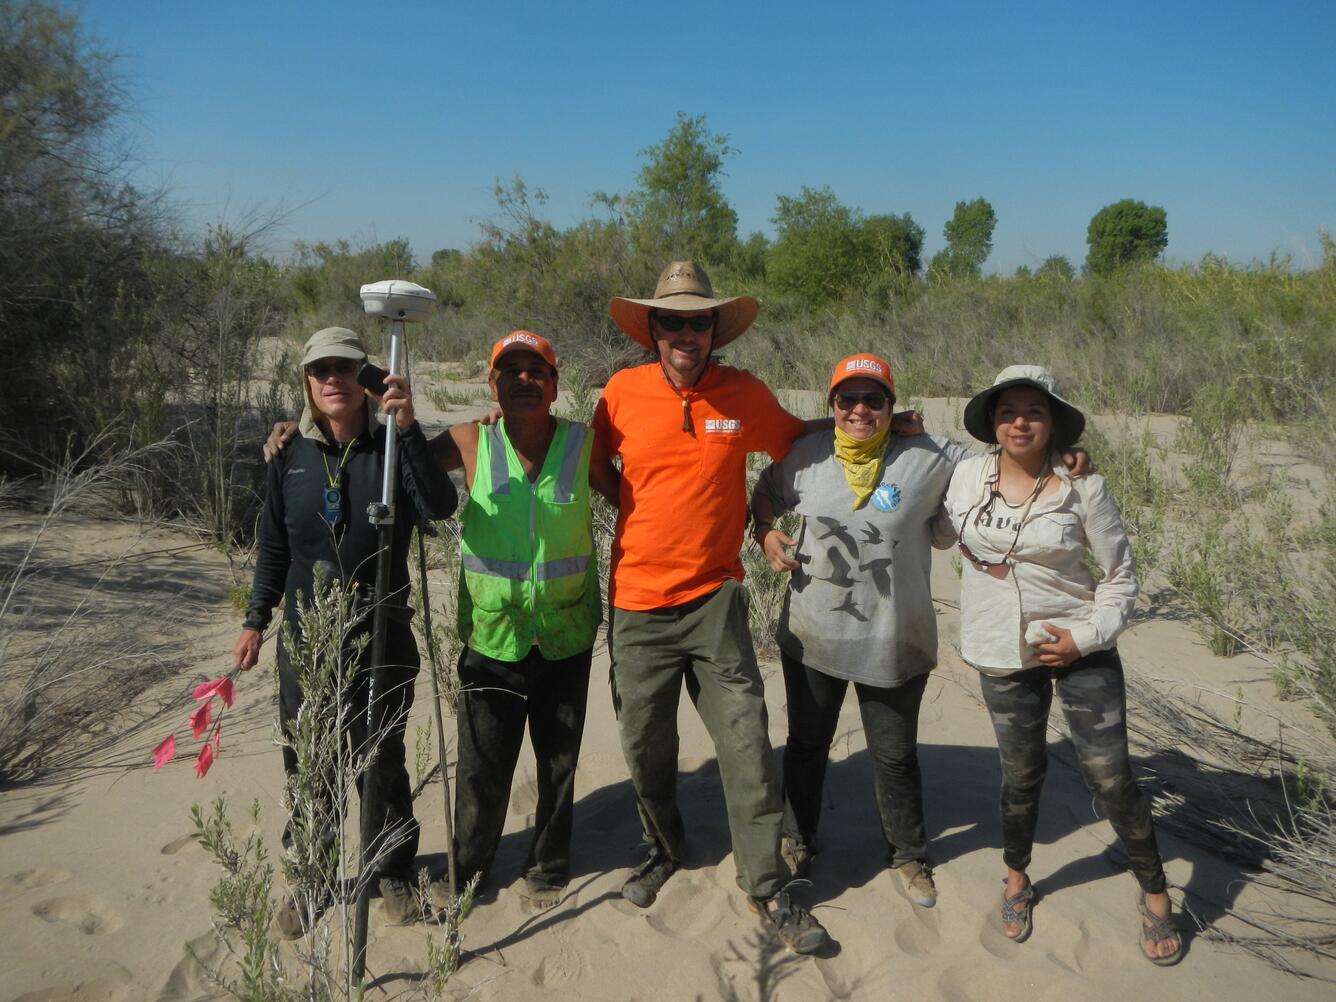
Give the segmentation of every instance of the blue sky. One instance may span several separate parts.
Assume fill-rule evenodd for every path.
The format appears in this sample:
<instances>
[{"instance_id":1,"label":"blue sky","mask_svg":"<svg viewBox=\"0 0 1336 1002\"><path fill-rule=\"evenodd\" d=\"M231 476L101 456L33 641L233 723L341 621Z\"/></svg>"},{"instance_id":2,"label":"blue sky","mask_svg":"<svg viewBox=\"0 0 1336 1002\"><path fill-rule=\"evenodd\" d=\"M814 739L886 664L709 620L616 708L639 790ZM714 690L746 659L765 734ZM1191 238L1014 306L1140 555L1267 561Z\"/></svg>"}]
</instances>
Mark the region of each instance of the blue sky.
<instances>
[{"instance_id":1,"label":"blue sky","mask_svg":"<svg viewBox=\"0 0 1336 1002\"><path fill-rule=\"evenodd\" d=\"M131 109L126 119L146 183L164 185L198 223L274 209L288 214L271 250L282 255L293 240L349 239L356 244L406 236L420 256L476 241L479 221L493 216L492 186L515 175L548 193L547 215L563 227L589 214L589 193L631 189L643 148L664 138L679 111L705 115L739 153L728 161L722 187L739 216L740 234L771 229L776 195L828 184L842 201L870 213L909 212L925 230L927 254L943 246L942 228L957 200L985 196L999 217L987 270L1006 273L1055 253L1083 261L1087 221L1103 205L1130 196L1167 209L1170 261L1194 261L1209 250L1240 263L1279 252L1306 268L1320 261L1317 231L1336 227L1336 3L1167 0L1110 4L997 2L765 3L489 3L86 0L82 24L104 47L118 53Z\"/></svg>"}]
</instances>

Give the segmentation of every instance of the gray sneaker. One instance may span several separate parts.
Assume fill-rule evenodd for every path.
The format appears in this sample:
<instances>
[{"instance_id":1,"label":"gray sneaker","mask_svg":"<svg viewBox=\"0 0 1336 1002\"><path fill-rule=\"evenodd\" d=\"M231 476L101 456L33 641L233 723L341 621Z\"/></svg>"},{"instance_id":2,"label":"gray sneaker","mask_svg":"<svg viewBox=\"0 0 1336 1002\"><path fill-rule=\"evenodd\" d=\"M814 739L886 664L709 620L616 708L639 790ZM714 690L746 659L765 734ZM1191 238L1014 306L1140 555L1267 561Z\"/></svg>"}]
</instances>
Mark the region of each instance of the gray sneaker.
<instances>
[{"instance_id":1,"label":"gray sneaker","mask_svg":"<svg viewBox=\"0 0 1336 1002\"><path fill-rule=\"evenodd\" d=\"M938 896L930 867L926 862L914 860L895 867L905 893L914 904L924 908L932 908L936 903Z\"/></svg>"},{"instance_id":2,"label":"gray sneaker","mask_svg":"<svg viewBox=\"0 0 1336 1002\"><path fill-rule=\"evenodd\" d=\"M652 850L647 860L638 867L623 885L622 897L641 909L652 905L663 885L679 866L676 862L657 850Z\"/></svg>"}]
</instances>

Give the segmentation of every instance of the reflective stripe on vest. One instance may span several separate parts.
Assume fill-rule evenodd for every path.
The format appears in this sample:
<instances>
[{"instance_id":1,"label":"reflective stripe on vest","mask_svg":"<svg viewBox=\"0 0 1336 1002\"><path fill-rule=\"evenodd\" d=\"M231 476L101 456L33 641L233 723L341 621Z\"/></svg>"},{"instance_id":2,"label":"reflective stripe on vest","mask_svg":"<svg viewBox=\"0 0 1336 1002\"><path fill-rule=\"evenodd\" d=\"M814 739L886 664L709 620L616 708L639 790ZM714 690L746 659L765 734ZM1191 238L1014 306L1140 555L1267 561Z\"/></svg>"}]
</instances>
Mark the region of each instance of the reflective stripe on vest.
<instances>
[{"instance_id":1,"label":"reflective stripe on vest","mask_svg":"<svg viewBox=\"0 0 1336 1002\"><path fill-rule=\"evenodd\" d=\"M530 567L527 563L494 559L466 553L461 556L461 566L465 571L516 581L528 580ZM551 580L572 574L584 573L589 563L589 557L581 555L563 558L538 564L535 569L535 579L540 580Z\"/></svg>"},{"instance_id":2,"label":"reflective stripe on vest","mask_svg":"<svg viewBox=\"0 0 1336 1002\"><path fill-rule=\"evenodd\" d=\"M510 483L507 466L506 446L498 423L486 427L489 438L490 464L490 479L491 493L497 495L510 495Z\"/></svg>"},{"instance_id":3,"label":"reflective stripe on vest","mask_svg":"<svg viewBox=\"0 0 1336 1002\"><path fill-rule=\"evenodd\" d=\"M575 478L578 472L584 442L590 428L582 424L567 425L565 444L552 500L557 503L568 503L573 495ZM502 436L500 423L487 426L489 440L491 493L498 495L510 495L511 487L507 464L506 445Z\"/></svg>"}]
</instances>

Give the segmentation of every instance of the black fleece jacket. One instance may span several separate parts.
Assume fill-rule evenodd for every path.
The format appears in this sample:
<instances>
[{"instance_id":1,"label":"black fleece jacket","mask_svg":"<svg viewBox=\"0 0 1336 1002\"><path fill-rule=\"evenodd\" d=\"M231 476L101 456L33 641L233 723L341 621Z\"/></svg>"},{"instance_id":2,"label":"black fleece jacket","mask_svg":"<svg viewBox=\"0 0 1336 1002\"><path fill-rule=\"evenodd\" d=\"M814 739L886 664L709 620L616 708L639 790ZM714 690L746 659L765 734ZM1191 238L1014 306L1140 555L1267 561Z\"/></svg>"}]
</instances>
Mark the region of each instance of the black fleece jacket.
<instances>
[{"instance_id":1,"label":"black fleece jacket","mask_svg":"<svg viewBox=\"0 0 1336 1002\"><path fill-rule=\"evenodd\" d=\"M279 600L285 600L285 620L298 630L298 591L310 598L315 563L328 560L340 568L343 579L356 581L362 597L374 596L379 530L367 518L367 505L382 498L386 427L379 426L354 441L340 470L345 448L300 436L293 440L268 467L265 502L260 521L256 566L244 626L264 631ZM398 435L399 471L391 552L389 615L404 623L411 618L407 553L412 530L422 516L436 521L451 516L457 504L457 493L449 477L429 454L423 432L417 423ZM342 491L342 523L335 531L322 518L328 470Z\"/></svg>"}]
</instances>

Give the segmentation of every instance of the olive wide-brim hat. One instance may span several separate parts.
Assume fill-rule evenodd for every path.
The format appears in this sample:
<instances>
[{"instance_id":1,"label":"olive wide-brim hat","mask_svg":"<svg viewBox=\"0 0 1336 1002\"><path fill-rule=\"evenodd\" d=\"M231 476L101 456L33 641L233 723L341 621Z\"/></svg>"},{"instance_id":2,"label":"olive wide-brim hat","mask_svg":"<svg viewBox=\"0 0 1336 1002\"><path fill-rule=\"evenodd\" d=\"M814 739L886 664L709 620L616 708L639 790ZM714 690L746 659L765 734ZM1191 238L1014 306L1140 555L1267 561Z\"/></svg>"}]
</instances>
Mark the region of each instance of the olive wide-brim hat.
<instances>
[{"instance_id":1,"label":"olive wide-brim hat","mask_svg":"<svg viewBox=\"0 0 1336 1002\"><path fill-rule=\"evenodd\" d=\"M652 299L612 298L609 303L609 313L618 327L639 344L651 351L655 350L650 327L651 311L689 311L714 310L718 313L711 350L718 350L745 332L755 320L759 311L759 303L751 296L716 298L705 270L693 261L670 262L661 273Z\"/></svg>"},{"instance_id":2,"label":"olive wide-brim hat","mask_svg":"<svg viewBox=\"0 0 1336 1002\"><path fill-rule=\"evenodd\" d=\"M1086 420L1082 412L1059 395L1055 378L1049 370L1037 365L1020 364L1007 367L1000 372L991 386L973 397L966 405L964 413L964 426L973 437L984 443L996 444L996 433L991 420L996 401L1002 392L1013 387L1028 387L1038 390L1048 398L1053 416L1054 428L1051 444L1054 449L1065 449L1076 443L1083 432Z\"/></svg>"}]
</instances>

